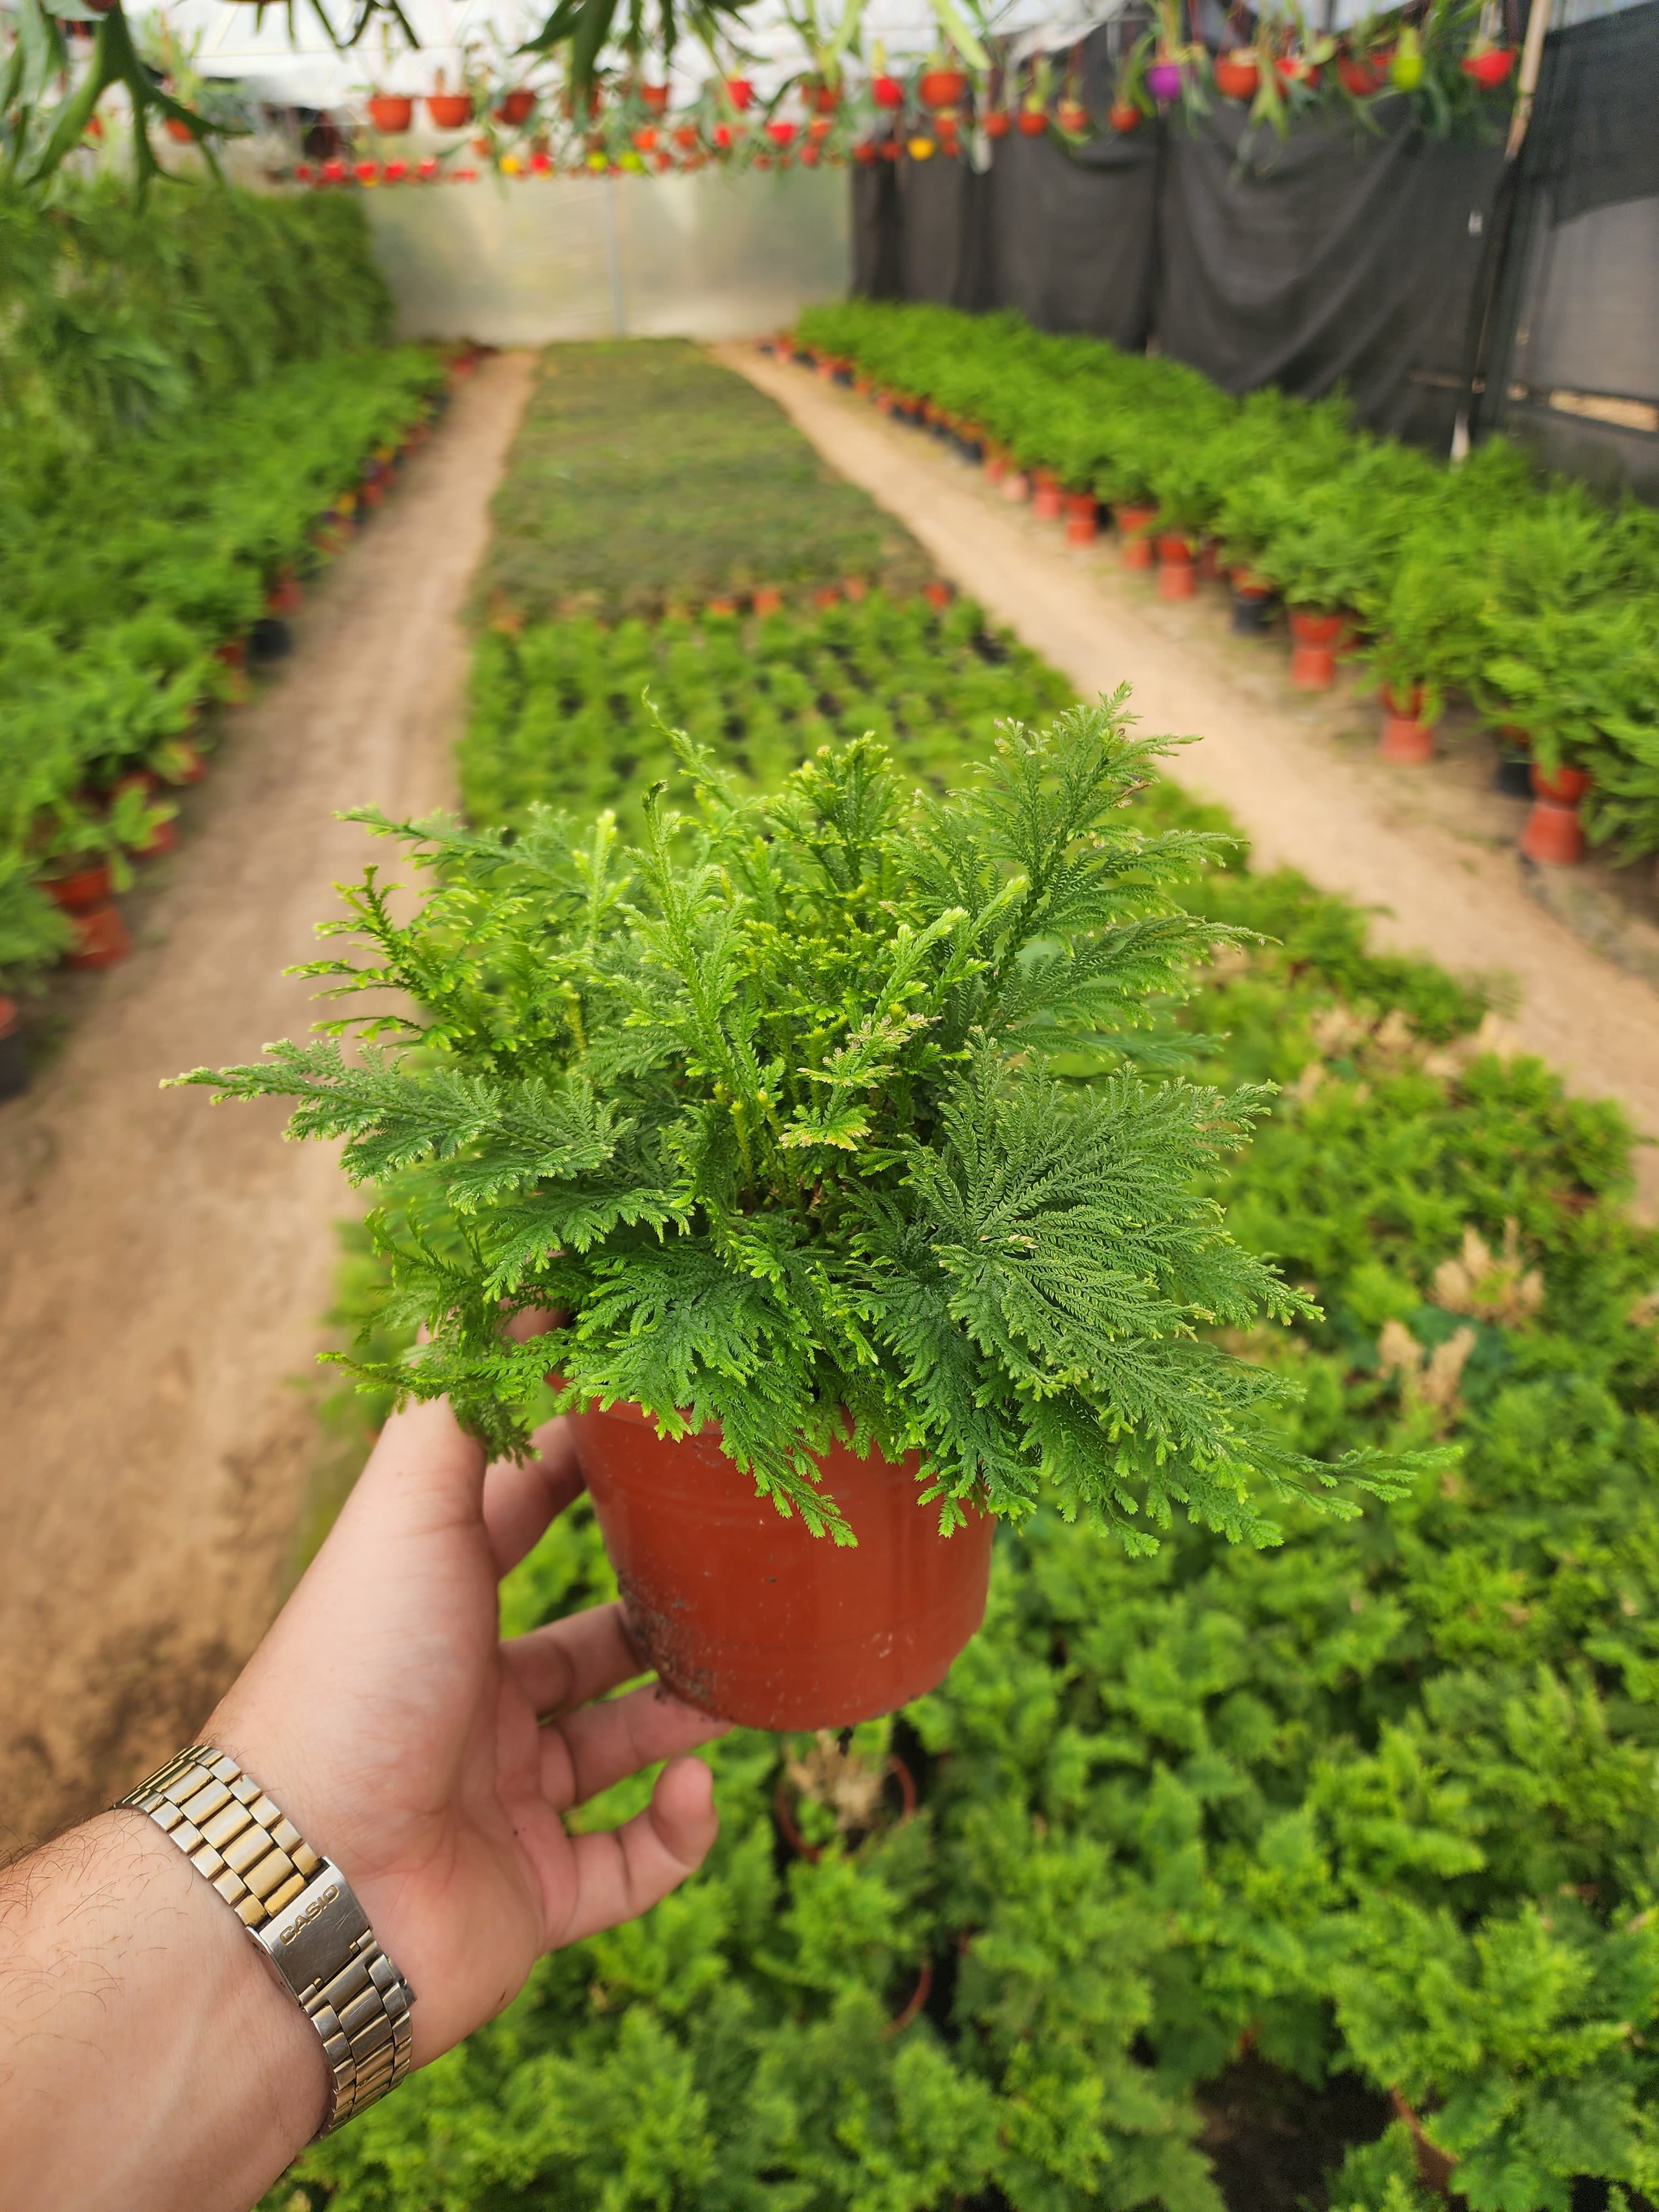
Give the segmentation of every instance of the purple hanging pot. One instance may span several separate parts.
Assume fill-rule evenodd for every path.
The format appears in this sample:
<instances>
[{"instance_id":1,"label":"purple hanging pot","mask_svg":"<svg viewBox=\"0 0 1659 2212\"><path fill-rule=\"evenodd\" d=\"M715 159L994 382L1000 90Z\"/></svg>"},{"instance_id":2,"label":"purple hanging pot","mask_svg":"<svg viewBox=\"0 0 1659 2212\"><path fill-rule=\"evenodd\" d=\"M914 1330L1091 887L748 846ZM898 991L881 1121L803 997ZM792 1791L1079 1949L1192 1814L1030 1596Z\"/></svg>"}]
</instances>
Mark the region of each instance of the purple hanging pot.
<instances>
[{"instance_id":1,"label":"purple hanging pot","mask_svg":"<svg viewBox=\"0 0 1659 2212\"><path fill-rule=\"evenodd\" d=\"M1146 84L1156 100L1172 101L1181 97L1184 75L1179 63L1167 61L1153 63L1146 70Z\"/></svg>"}]
</instances>

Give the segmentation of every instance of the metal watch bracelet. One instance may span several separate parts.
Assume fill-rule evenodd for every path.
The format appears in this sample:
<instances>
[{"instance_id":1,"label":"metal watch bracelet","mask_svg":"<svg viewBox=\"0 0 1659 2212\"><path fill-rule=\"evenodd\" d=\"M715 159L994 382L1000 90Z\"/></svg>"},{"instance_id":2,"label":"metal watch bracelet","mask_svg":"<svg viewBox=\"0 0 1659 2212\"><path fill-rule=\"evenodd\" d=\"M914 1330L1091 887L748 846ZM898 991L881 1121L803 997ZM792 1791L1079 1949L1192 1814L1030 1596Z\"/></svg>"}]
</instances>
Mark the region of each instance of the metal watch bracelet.
<instances>
[{"instance_id":1,"label":"metal watch bracelet","mask_svg":"<svg viewBox=\"0 0 1659 2212\"><path fill-rule=\"evenodd\" d=\"M118 1802L149 1814L233 1910L313 2024L332 2076L331 2106L315 2139L325 2136L395 2087L410 2068L412 1990L380 1948L352 1889L336 1867L309 1848L279 1808L228 1753L200 1745L190 1747Z\"/></svg>"}]
</instances>

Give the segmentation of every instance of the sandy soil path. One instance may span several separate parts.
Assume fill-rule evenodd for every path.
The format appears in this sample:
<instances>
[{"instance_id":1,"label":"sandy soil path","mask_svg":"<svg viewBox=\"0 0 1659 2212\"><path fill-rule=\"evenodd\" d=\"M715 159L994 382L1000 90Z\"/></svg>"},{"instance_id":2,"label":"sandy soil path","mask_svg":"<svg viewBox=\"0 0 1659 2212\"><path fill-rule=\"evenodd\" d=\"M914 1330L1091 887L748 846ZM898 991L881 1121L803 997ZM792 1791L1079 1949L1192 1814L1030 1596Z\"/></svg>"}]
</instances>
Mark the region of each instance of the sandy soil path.
<instances>
[{"instance_id":1,"label":"sandy soil path","mask_svg":"<svg viewBox=\"0 0 1659 2212\"><path fill-rule=\"evenodd\" d=\"M1249 835L1258 865L1291 864L1319 884L1379 909L1375 934L1384 945L1431 955L1455 970L1507 979L1512 989L1514 1042L1558 1066L1579 1092L1620 1099L1643 1134L1659 1139L1659 1000L1649 985L1604 960L1526 893L1511 842L1520 808L1484 791L1488 750L1478 747L1432 775L1390 769L1375 756L1376 708L1348 691L1310 701L1287 684L1284 647L1231 637L1218 594L1176 606L1158 602L1147 579L1122 573L1110 549L1068 549L1058 526L1036 522L935 441L890 424L866 402L743 345L715 349L720 357L778 400L828 459L907 524L950 576L1091 696L1128 680L1144 728L1204 735L1172 765L1183 785L1226 804ZM1659 1151L1639 1152L1642 1211L1659 1211Z\"/></svg>"},{"instance_id":2,"label":"sandy soil path","mask_svg":"<svg viewBox=\"0 0 1659 2212\"><path fill-rule=\"evenodd\" d=\"M204 1093L158 1091L161 1079L186 1067L254 1058L264 1041L307 1027L311 986L279 973L313 950L313 923L336 908L331 885L357 875L369 841L332 811L357 803L418 813L446 802L466 650L457 613L487 534L487 504L529 386L528 356L485 363L355 548L326 574L296 625L298 652L253 705L234 715L166 879L135 903L136 957L82 991L69 1043L27 1097L0 1110L0 1335L7 1352L7 1406L0 1490L0 1850L16 1848L116 1794L190 1735L264 1627L276 1595L316 1437L299 1378L311 1370L336 1261L333 1225L354 1203L328 1148L279 1143L280 1110L210 1107Z\"/></svg>"}]
</instances>

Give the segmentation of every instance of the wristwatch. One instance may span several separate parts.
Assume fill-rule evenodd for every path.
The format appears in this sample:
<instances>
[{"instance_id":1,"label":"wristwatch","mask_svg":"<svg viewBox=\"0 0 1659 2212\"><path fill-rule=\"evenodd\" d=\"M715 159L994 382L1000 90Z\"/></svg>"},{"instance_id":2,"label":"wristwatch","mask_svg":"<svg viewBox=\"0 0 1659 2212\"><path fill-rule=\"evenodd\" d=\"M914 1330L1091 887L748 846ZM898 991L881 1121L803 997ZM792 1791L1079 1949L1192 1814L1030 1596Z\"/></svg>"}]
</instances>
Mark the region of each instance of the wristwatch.
<instances>
[{"instance_id":1,"label":"wristwatch","mask_svg":"<svg viewBox=\"0 0 1659 2212\"><path fill-rule=\"evenodd\" d=\"M235 1913L319 2033L332 2078L331 2104L315 2139L327 2135L396 2087L410 2068L413 1991L380 1948L352 1888L337 1867L307 1845L298 1831L233 1758L200 1744L185 1749L118 1802L149 1815Z\"/></svg>"}]
</instances>

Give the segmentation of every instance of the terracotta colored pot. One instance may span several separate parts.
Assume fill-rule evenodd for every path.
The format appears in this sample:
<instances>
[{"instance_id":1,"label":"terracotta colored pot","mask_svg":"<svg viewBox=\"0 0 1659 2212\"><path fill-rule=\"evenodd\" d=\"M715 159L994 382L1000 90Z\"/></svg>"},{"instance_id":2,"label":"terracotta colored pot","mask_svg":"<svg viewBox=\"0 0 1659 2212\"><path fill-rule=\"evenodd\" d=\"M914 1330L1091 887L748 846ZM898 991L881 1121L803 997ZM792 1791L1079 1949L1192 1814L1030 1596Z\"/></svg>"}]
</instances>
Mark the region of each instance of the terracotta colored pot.
<instances>
[{"instance_id":1,"label":"terracotta colored pot","mask_svg":"<svg viewBox=\"0 0 1659 2212\"><path fill-rule=\"evenodd\" d=\"M903 107L905 96L902 84L890 75L881 74L873 77L871 82L872 98L875 106L890 112L896 111Z\"/></svg>"},{"instance_id":2,"label":"terracotta colored pot","mask_svg":"<svg viewBox=\"0 0 1659 2212\"><path fill-rule=\"evenodd\" d=\"M1539 798L1565 805L1575 805L1589 788L1590 778L1587 772L1576 767L1564 766L1548 775L1534 760L1531 767L1530 777L1533 792Z\"/></svg>"},{"instance_id":3,"label":"terracotta colored pot","mask_svg":"<svg viewBox=\"0 0 1659 2212\"><path fill-rule=\"evenodd\" d=\"M952 594L949 584L939 579L927 583L923 588L923 595L930 605L939 611L943 611L949 606Z\"/></svg>"},{"instance_id":4,"label":"terracotta colored pot","mask_svg":"<svg viewBox=\"0 0 1659 2212\"><path fill-rule=\"evenodd\" d=\"M650 112L659 115L666 109L670 94L669 86L643 83L638 88L641 101Z\"/></svg>"},{"instance_id":5,"label":"terracotta colored pot","mask_svg":"<svg viewBox=\"0 0 1659 2212\"><path fill-rule=\"evenodd\" d=\"M1290 680L1296 688L1316 690L1329 688L1335 678L1335 647L1343 629L1342 617L1291 608L1289 612L1289 623L1293 642Z\"/></svg>"},{"instance_id":6,"label":"terracotta colored pot","mask_svg":"<svg viewBox=\"0 0 1659 2212\"><path fill-rule=\"evenodd\" d=\"M1021 135L1034 137L1044 135L1048 129L1048 115L1043 109L1021 108L1017 117L1017 125Z\"/></svg>"},{"instance_id":7,"label":"terracotta colored pot","mask_svg":"<svg viewBox=\"0 0 1659 2212\"><path fill-rule=\"evenodd\" d=\"M839 1444L819 1460L825 1480L860 1540L851 1549L809 1534L797 1518L786 1521L721 1452L713 1432L665 1443L634 1407L571 1416L575 1447L635 1638L661 1679L691 1705L741 1724L782 1730L841 1727L894 1710L937 1685L983 1619L994 1522L979 1513L948 1540L939 1535L935 1513L917 1504L913 1464L860 1459Z\"/></svg>"},{"instance_id":8,"label":"terracotta colored pot","mask_svg":"<svg viewBox=\"0 0 1659 2212\"><path fill-rule=\"evenodd\" d=\"M988 138L999 141L1007 137L1012 130L1013 118L1006 109L993 109L983 116L981 126Z\"/></svg>"},{"instance_id":9,"label":"terracotta colored pot","mask_svg":"<svg viewBox=\"0 0 1659 2212\"><path fill-rule=\"evenodd\" d=\"M845 599L850 603L862 602L867 596L869 586L867 580L860 576L848 576L843 580L842 589Z\"/></svg>"},{"instance_id":10,"label":"terracotta colored pot","mask_svg":"<svg viewBox=\"0 0 1659 2212\"><path fill-rule=\"evenodd\" d=\"M1158 559L1158 592L1161 598L1171 600L1188 599L1194 595L1196 581L1194 550L1189 541L1177 533L1160 535L1157 542Z\"/></svg>"},{"instance_id":11,"label":"terracotta colored pot","mask_svg":"<svg viewBox=\"0 0 1659 2212\"><path fill-rule=\"evenodd\" d=\"M1532 860L1551 866L1571 866L1581 861L1583 854L1584 837L1577 803L1565 804L1544 797L1534 799L1519 841L1519 850Z\"/></svg>"},{"instance_id":12,"label":"terracotta colored pot","mask_svg":"<svg viewBox=\"0 0 1659 2212\"><path fill-rule=\"evenodd\" d=\"M135 849L134 857L143 861L153 861L167 856L178 848L179 832L176 819L169 818L158 823L146 842Z\"/></svg>"},{"instance_id":13,"label":"terracotta colored pot","mask_svg":"<svg viewBox=\"0 0 1659 2212\"><path fill-rule=\"evenodd\" d=\"M1138 127L1142 119L1142 111L1133 100L1114 100L1108 112L1108 121L1113 131L1120 134L1127 134Z\"/></svg>"},{"instance_id":14,"label":"terracotta colored pot","mask_svg":"<svg viewBox=\"0 0 1659 2212\"><path fill-rule=\"evenodd\" d=\"M822 611L832 608L839 603L841 594L838 587L833 583L815 587L812 594L813 605Z\"/></svg>"},{"instance_id":15,"label":"terracotta colored pot","mask_svg":"<svg viewBox=\"0 0 1659 2212\"><path fill-rule=\"evenodd\" d=\"M413 101L411 97L383 94L371 97L368 103L368 112L374 129L382 135L400 135L410 128L413 117Z\"/></svg>"},{"instance_id":16,"label":"terracotta colored pot","mask_svg":"<svg viewBox=\"0 0 1659 2212\"><path fill-rule=\"evenodd\" d=\"M1490 47L1480 52L1466 55L1462 63L1462 72L1484 88L1497 88L1506 81L1516 61L1516 49Z\"/></svg>"},{"instance_id":17,"label":"terracotta colored pot","mask_svg":"<svg viewBox=\"0 0 1659 2212\"><path fill-rule=\"evenodd\" d=\"M128 955L131 946L125 922L115 905L107 902L73 914L77 937L76 948L67 956L67 964L76 970L93 970L112 966Z\"/></svg>"},{"instance_id":18,"label":"terracotta colored pot","mask_svg":"<svg viewBox=\"0 0 1659 2212\"><path fill-rule=\"evenodd\" d=\"M1027 474L1013 466L1011 462L1006 467L1000 483L1001 495L1007 501L1018 503L1027 500L1030 494L1030 481Z\"/></svg>"},{"instance_id":19,"label":"terracotta colored pot","mask_svg":"<svg viewBox=\"0 0 1659 2212\"><path fill-rule=\"evenodd\" d=\"M1203 543L1199 551L1196 566L1199 581L1220 581L1223 574L1220 563L1220 549L1218 540L1207 538Z\"/></svg>"},{"instance_id":20,"label":"terracotta colored pot","mask_svg":"<svg viewBox=\"0 0 1659 2212\"><path fill-rule=\"evenodd\" d=\"M1395 693L1385 688L1382 694L1385 718L1378 748L1383 758L1397 765L1416 765L1425 763L1434 757L1433 726L1421 721L1423 694L1420 689L1414 690L1407 701L1401 701Z\"/></svg>"},{"instance_id":21,"label":"terracotta colored pot","mask_svg":"<svg viewBox=\"0 0 1659 2212\"><path fill-rule=\"evenodd\" d=\"M457 129L464 127L471 118L472 103L470 94L434 93L427 97L427 105L431 122L438 129Z\"/></svg>"},{"instance_id":22,"label":"terracotta colored pot","mask_svg":"<svg viewBox=\"0 0 1659 2212\"><path fill-rule=\"evenodd\" d=\"M1241 101L1253 100L1260 86L1260 68L1255 56L1231 53L1218 56L1214 64L1214 77L1217 88L1227 98Z\"/></svg>"},{"instance_id":23,"label":"terracotta colored pot","mask_svg":"<svg viewBox=\"0 0 1659 2212\"><path fill-rule=\"evenodd\" d=\"M1060 520L1064 511L1064 495L1058 480L1050 471L1036 471L1033 502L1034 514L1042 520Z\"/></svg>"},{"instance_id":24,"label":"terracotta colored pot","mask_svg":"<svg viewBox=\"0 0 1659 2212\"><path fill-rule=\"evenodd\" d=\"M1114 511L1114 520L1121 541L1120 561L1124 568L1149 570L1154 564L1154 545L1149 531L1156 515L1156 508L1120 504Z\"/></svg>"},{"instance_id":25,"label":"terracotta colored pot","mask_svg":"<svg viewBox=\"0 0 1659 2212\"><path fill-rule=\"evenodd\" d=\"M1388 82L1387 70L1373 65L1370 62L1345 55L1338 58L1337 68L1340 80L1346 89L1354 97L1367 97L1381 91Z\"/></svg>"},{"instance_id":26,"label":"terracotta colored pot","mask_svg":"<svg viewBox=\"0 0 1659 2212\"><path fill-rule=\"evenodd\" d=\"M763 586L754 590L751 596L752 611L758 616L766 616L780 611L783 605L783 596L780 588Z\"/></svg>"},{"instance_id":27,"label":"terracotta colored pot","mask_svg":"<svg viewBox=\"0 0 1659 2212\"><path fill-rule=\"evenodd\" d=\"M44 879L41 886L58 906L72 915L85 913L107 902L111 895L111 867L107 860L100 860L68 874Z\"/></svg>"},{"instance_id":28,"label":"terracotta colored pot","mask_svg":"<svg viewBox=\"0 0 1659 2212\"><path fill-rule=\"evenodd\" d=\"M515 128L526 122L534 110L537 95L532 88L520 87L508 92L494 112L495 120L507 127Z\"/></svg>"},{"instance_id":29,"label":"terracotta colored pot","mask_svg":"<svg viewBox=\"0 0 1659 2212\"><path fill-rule=\"evenodd\" d=\"M933 70L924 72L920 81L919 94L923 105L933 109L953 108L960 105L967 92L967 78L963 72L952 70Z\"/></svg>"},{"instance_id":30,"label":"terracotta colored pot","mask_svg":"<svg viewBox=\"0 0 1659 2212\"><path fill-rule=\"evenodd\" d=\"M729 617L736 617L738 611L737 601L732 597L720 597L707 602L703 611L709 616Z\"/></svg>"},{"instance_id":31,"label":"terracotta colored pot","mask_svg":"<svg viewBox=\"0 0 1659 2212\"><path fill-rule=\"evenodd\" d=\"M726 90L733 107L741 112L747 110L753 100L753 82L742 77L733 77L726 82Z\"/></svg>"},{"instance_id":32,"label":"terracotta colored pot","mask_svg":"<svg viewBox=\"0 0 1659 2212\"><path fill-rule=\"evenodd\" d=\"M1062 131L1073 136L1080 136L1088 127L1090 119L1088 108L1079 100L1063 98L1055 103L1055 121Z\"/></svg>"},{"instance_id":33,"label":"terracotta colored pot","mask_svg":"<svg viewBox=\"0 0 1659 2212\"><path fill-rule=\"evenodd\" d=\"M984 462L987 481L994 484L1000 484L1008 472L1010 465L1006 454L994 447L987 447Z\"/></svg>"},{"instance_id":34,"label":"terracotta colored pot","mask_svg":"<svg viewBox=\"0 0 1659 2212\"><path fill-rule=\"evenodd\" d=\"M1082 544L1091 543L1097 538L1098 529L1098 503L1092 493L1074 493L1065 495L1067 538L1070 543Z\"/></svg>"}]
</instances>

